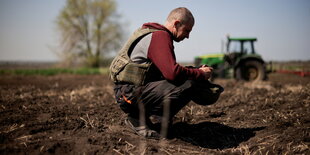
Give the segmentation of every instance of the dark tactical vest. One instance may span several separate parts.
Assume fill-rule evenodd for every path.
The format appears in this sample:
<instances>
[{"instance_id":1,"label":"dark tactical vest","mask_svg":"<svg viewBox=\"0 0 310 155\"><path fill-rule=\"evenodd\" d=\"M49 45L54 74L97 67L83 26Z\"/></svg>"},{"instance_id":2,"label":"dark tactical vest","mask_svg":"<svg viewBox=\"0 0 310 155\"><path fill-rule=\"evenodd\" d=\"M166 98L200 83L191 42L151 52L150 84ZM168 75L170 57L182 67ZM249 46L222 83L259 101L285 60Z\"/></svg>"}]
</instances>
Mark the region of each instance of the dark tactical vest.
<instances>
[{"instance_id":1,"label":"dark tactical vest","mask_svg":"<svg viewBox=\"0 0 310 155\"><path fill-rule=\"evenodd\" d=\"M128 83L133 84L138 86L143 85L150 81L153 77L151 69L155 67L153 67L152 62L149 62L145 64L138 64L133 62L130 58L131 53L135 46L142 38L148 34L160 30L154 29L145 29L139 28L139 29L135 31L123 47L119 52L112 62L110 66L110 77L113 81L115 83Z\"/></svg>"}]
</instances>

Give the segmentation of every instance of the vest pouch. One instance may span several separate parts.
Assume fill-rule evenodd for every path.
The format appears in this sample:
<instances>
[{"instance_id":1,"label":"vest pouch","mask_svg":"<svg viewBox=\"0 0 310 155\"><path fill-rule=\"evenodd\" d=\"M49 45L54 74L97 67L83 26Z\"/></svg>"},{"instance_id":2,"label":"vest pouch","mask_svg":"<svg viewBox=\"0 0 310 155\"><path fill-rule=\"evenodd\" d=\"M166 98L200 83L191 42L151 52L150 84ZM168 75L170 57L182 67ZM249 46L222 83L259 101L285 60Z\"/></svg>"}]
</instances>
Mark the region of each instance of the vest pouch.
<instances>
[{"instance_id":1,"label":"vest pouch","mask_svg":"<svg viewBox=\"0 0 310 155\"><path fill-rule=\"evenodd\" d=\"M117 76L118 75L120 71L122 71L125 66L129 63L129 60L127 59L126 58L124 55L125 54L121 55L118 57L117 57L118 59L115 58L112 62L110 68L109 67L110 71L110 78L114 81L112 82L116 82L118 81Z\"/></svg>"},{"instance_id":2,"label":"vest pouch","mask_svg":"<svg viewBox=\"0 0 310 155\"><path fill-rule=\"evenodd\" d=\"M119 81L126 82L133 84L137 86L144 85L145 80L146 76L145 74L146 74L149 69L151 65L152 64L138 64L130 62L124 68L117 76L117 80Z\"/></svg>"}]
</instances>

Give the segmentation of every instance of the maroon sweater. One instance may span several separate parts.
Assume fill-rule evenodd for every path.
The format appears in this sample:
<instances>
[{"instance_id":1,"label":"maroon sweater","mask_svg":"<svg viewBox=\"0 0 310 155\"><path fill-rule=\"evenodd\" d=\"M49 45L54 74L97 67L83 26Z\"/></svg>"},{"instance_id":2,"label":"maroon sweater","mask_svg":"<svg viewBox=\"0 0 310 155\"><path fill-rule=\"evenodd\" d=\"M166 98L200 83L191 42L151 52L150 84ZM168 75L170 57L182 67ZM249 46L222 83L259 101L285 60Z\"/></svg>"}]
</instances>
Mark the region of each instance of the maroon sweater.
<instances>
[{"instance_id":1,"label":"maroon sweater","mask_svg":"<svg viewBox=\"0 0 310 155\"><path fill-rule=\"evenodd\" d=\"M202 80L206 77L204 77L204 72L196 68L192 68L184 67L177 63L174 51L173 41L173 37L170 31L167 29L162 25L155 23L146 23L141 27L144 28L149 28L162 30L164 31L157 31L152 34L152 37L147 56L160 71L165 79L176 82L181 82L189 79L194 80Z\"/></svg>"}]
</instances>

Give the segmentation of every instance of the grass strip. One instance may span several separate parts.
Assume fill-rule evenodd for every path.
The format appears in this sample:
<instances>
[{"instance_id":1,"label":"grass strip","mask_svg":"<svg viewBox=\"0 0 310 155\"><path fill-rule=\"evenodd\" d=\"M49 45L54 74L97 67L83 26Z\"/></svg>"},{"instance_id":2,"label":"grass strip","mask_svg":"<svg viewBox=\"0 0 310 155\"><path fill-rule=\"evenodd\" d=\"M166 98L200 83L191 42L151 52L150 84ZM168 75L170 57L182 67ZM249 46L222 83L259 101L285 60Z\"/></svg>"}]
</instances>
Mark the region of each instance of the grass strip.
<instances>
[{"instance_id":1,"label":"grass strip","mask_svg":"<svg viewBox=\"0 0 310 155\"><path fill-rule=\"evenodd\" d=\"M108 68L73 68L75 69L67 68L49 68L47 69L0 69L0 75L48 75L67 74L72 74L85 75L104 74L108 74Z\"/></svg>"}]
</instances>

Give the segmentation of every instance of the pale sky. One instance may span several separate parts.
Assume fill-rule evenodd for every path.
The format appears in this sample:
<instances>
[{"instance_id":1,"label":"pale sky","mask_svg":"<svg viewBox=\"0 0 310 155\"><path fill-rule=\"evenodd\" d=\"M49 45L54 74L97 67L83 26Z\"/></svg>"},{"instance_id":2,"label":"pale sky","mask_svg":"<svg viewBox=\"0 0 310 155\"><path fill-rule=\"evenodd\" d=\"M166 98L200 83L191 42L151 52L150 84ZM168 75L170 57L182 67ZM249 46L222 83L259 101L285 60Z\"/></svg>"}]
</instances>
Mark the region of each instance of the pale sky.
<instances>
[{"instance_id":1,"label":"pale sky","mask_svg":"<svg viewBox=\"0 0 310 155\"><path fill-rule=\"evenodd\" d=\"M310 0L200 0L158 0L154 1L140 0L117 0L118 7L117 9L121 16L120 20L124 25L127 36L144 23L147 22L157 22L163 24L169 12L176 7L184 6L191 10L195 18L195 25L189 39L184 40L183 42L174 44L176 56L178 61L192 62L195 56L204 54L221 53L221 42L226 40L226 34L230 34L231 37L257 37L256 50L265 60L310 60L309 40L310 32ZM53 51L57 50L58 39L59 35L56 30L55 20L59 13L65 4L65 0L0 0L0 61L14 61L18 60L27 61L55 61L59 59Z\"/></svg>"}]
</instances>

